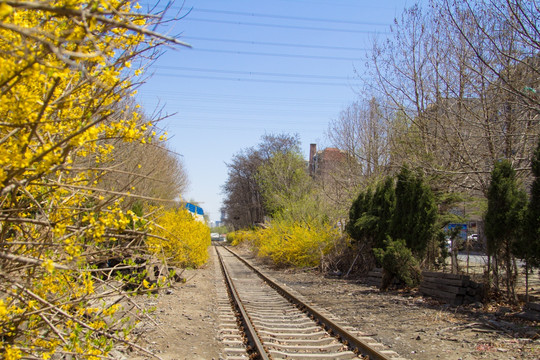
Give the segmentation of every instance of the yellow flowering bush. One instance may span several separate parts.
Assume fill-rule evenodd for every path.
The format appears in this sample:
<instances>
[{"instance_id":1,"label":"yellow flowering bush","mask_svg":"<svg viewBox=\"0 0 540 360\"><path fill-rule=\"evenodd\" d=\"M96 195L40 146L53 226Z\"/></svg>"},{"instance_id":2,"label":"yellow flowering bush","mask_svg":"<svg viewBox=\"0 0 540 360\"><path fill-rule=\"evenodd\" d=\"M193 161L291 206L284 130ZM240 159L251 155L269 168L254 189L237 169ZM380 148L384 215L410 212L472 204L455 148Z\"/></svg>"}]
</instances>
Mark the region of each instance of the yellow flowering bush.
<instances>
[{"instance_id":1,"label":"yellow flowering bush","mask_svg":"<svg viewBox=\"0 0 540 360\"><path fill-rule=\"evenodd\" d=\"M149 236L146 241L148 247L151 252L161 257L172 264L182 267L191 267L196 268L206 263L208 256L208 248L211 244L210 229L205 223L195 219L190 212L183 208L174 208L166 210L162 210L155 220L155 229L153 232L153 236Z\"/></svg>"},{"instance_id":2,"label":"yellow flowering bush","mask_svg":"<svg viewBox=\"0 0 540 360\"><path fill-rule=\"evenodd\" d=\"M97 285L102 283L97 266L100 260L141 251L148 222L122 206L128 193L123 188L115 189L101 187L101 179L108 170L107 164L114 156L114 148L110 140L148 142L151 133L138 112L125 105L133 94L140 68L131 67L143 59L141 55L164 43L177 42L149 30L160 18L139 12L139 6L128 0L0 0L0 358L6 359L63 357L68 354L73 358L100 359L106 356L116 342L130 342L126 325L112 319L118 307L107 305L96 292Z\"/></svg>"},{"instance_id":3,"label":"yellow flowering bush","mask_svg":"<svg viewBox=\"0 0 540 360\"><path fill-rule=\"evenodd\" d=\"M333 250L336 245L336 241L342 237L340 230L326 223L322 223L313 219L303 222L284 220L273 220L267 228L248 231L245 230L237 231L228 235L228 239L233 246L243 243L249 243L257 252L258 256L269 258L278 266L310 267L315 267L319 266L323 257Z\"/></svg>"},{"instance_id":4,"label":"yellow flowering bush","mask_svg":"<svg viewBox=\"0 0 540 360\"><path fill-rule=\"evenodd\" d=\"M257 230L240 230L233 232L231 232L227 234L227 241L231 243L232 246L236 246L243 243L247 243L251 244L255 242L261 231L261 229Z\"/></svg>"}]
</instances>

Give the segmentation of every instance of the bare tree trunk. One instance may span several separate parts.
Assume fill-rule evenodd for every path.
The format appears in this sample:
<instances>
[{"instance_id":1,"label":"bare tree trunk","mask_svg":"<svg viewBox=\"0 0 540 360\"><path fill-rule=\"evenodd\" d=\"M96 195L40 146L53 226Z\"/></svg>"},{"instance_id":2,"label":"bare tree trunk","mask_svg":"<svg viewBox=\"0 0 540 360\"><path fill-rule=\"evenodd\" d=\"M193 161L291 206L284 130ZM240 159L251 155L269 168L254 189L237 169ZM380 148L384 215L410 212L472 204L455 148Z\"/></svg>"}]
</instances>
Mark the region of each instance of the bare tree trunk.
<instances>
[{"instance_id":1,"label":"bare tree trunk","mask_svg":"<svg viewBox=\"0 0 540 360\"><path fill-rule=\"evenodd\" d=\"M493 275L494 289L497 294L498 295L500 291L499 284L499 262L498 255L496 252L493 256Z\"/></svg>"},{"instance_id":2,"label":"bare tree trunk","mask_svg":"<svg viewBox=\"0 0 540 360\"><path fill-rule=\"evenodd\" d=\"M529 300L529 266L528 261L526 261L525 266L525 285L526 289L525 296L525 300L528 304Z\"/></svg>"}]
</instances>

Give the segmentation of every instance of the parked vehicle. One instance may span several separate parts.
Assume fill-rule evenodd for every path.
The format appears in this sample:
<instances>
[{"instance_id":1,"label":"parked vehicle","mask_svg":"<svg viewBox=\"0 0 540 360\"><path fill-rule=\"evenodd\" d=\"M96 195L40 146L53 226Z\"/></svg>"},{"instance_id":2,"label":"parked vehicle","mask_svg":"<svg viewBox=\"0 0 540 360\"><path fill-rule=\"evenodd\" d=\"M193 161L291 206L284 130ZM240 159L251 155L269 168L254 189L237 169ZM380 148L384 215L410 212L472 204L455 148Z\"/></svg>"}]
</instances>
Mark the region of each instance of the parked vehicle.
<instances>
[{"instance_id":1,"label":"parked vehicle","mask_svg":"<svg viewBox=\"0 0 540 360\"><path fill-rule=\"evenodd\" d=\"M466 238L470 241L477 241L478 239L478 234L472 234L470 235Z\"/></svg>"}]
</instances>

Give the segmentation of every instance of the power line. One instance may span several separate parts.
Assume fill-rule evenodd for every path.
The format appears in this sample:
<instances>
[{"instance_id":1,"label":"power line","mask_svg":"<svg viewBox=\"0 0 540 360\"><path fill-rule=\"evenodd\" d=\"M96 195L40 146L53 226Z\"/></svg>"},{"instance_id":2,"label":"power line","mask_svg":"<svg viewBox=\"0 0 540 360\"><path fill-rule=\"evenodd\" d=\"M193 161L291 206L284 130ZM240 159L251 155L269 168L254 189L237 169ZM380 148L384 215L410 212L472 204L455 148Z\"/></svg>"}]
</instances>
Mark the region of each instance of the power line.
<instances>
[{"instance_id":1,"label":"power line","mask_svg":"<svg viewBox=\"0 0 540 360\"><path fill-rule=\"evenodd\" d=\"M304 74L279 73L263 72L242 71L230 70L212 69L204 68L182 67L172 66L156 65L152 68L158 69L175 70L188 71L209 73L228 74L250 76L258 76L281 77L290 78L313 79L340 80L351 80L349 77L324 75Z\"/></svg>"},{"instance_id":2,"label":"power line","mask_svg":"<svg viewBox=\"0 0 540 360\"><path fill-rule=\"evenodd\" d=\"M278 57L295 58L299 58L321 60L349 61L352 62L359 61L359 58L330 56L314 55L286 54L287 53L271 53L259 52L247 51L231 50L215 49L199 48L193 47L189 49L185 49L188 51L203 52L222 53L240 55L267 56ZM181 51L185 50L183 49Z\"/></svg>"},{"instance_id":3,"label":"power line","mask_svg":"<svg viewBox=\"0 0 540 360\"><path fill-rule=\"evenodd\" d=\"M299 129L305 129L312 128L314 124L313 117L309 115L302 119L296 116L293 118L289 115L281 115L271 114L272 121L254 121L254 117L244 113L243 116L234 115L234 117L224 117L222 113L215 112L201 115L198 111L196 115L189 115L183 116L177 114L167 120L167 127L196 128L221 128L228 129L232 127L237 128L243 128L253 126L265 128L272 128L283 129L293 127Z\"/></svg>"},{"instance_id":4,"label":"power line","mask_svg":"<svg viewBox=\"0 0 540 360\"><path fill-rule=\"evenodd\" d=\"M334 23L343 24L362 25L379 26L388 26L391 24L385 23L363 22L359 21L345 20L332 19L318 18L313 18L293 16L280 15L268 14L254 13L235 11L218 10L199 8L193 8L193 12L215 13L217 14L236 15L253 17L270 18L274 19L293 20L303 21L320 22Z\"/></svg>"},{"instance_id":5,"label":"power line","mask_svg":"<svg viewBox=\"0 0 540 360\"><path fill-rule=\"evenodd\" d=\"M152 90L152 95L159 94L181 98L186 100L195 101L205 100L213 102L213 103L221 101L228 103L236 102L237 103L244 103L248 105L252 105L261 104L265 105L280 104L288 104L296 106L303 105L309 106L311 107L315 105L319 106L326 105L332 107L341 105L343 100L342 98L333 98L326 96L323 98L315 99L311 97L307 98L297 97L260 96L246 95L242 95L239 99L238 95L231 95L224 93L193 92L191 91L187 92L177 91L172 92L164 90ZM144 89L139 92L137 96L141 96L141 93L145 93Z\"/></svg>"},{"instance_id":6,"label":"power line","mask_svg":"<svg viewBox=\"0 0 540 360\"><path fill-rule=\"evenodd\" d=\"M198 37L190 36L186 36L181 38L187 40L203 41L207 41L227 43L232 43L252 45L275 46L283 47L304 48L332 50L357 51L366 51L371 49L365 48L343 47L339 46L319 45L297 44L288 43L266 42L257 41L241 40L232 39L214 38Z\"/></svg>"},{"instance_id":7,"label":"power line","mask_svg":"<svg viewBox=\"0 0 540 360\"><path fill-rule=\"evenodd\" d=\"M326 28L305 26L287 25L276 24L260 23L247 22L226 20L210 19L198 18L187 16L182 21L208 22L213 23L229 24L247 26L253 26L264 27L277 28L288 29L303 30L316 31L335 32L358 33L368 34L373 33L380 33L384 34L388 32L385 31L361 30L337 28Z\"/></svg>"},{"instance_id":8,"label":"power line","mask_svg":"<svg viewBox=\"0 0 540 360\"><path fill-rule=\"evenodd\" d=\"M226 10L219 10L202 8L192 7L183 16L189 16L189 14L193 12L212 13L216 14L233 15L273 19L284 20L289 20L313 22L321 22L343 24L377 26L389 26L389 23L370 22L340 19L316 18L296 16L269 14L246 12ZM171 6L170 9L181 10L185 10L183 6ZM335 7L335 1L328 2ZM311 2L314 0L308 0Z\"/></svg>"},{"instance_id":9,"label":"power line","mask_svg":"<svg viewBox=\"0 0 540 360\"><path fill-rule=\"evenodd\" d=\"M351 86L351 84L330 82L321 82L299 81L274 80L264 79L239 78L219 77L215 76L193 75L189 75L170 73L164 73L156 72L153 76L179 77L184 78L200 79L209 80L221 80L226 81L247 82L272 83L280 84L299 85L308 85L331 86Z\"/></svg>"},{"instance_id":10,"label":"power line","mask_svg":"<svg viewBox=\"0 0 540 360\"><path fill-rule=\"evenodd\" d=\"M301 127L303 128L295 127L289 127L285 128L282 126L278 126L275 124L259 124L251 123L239 125L233 125L226 123L221 124L217 125L209 125L197 123L195 124L171 124L170 123L171 127L176 127L182 129L195 129L199 130L203 129L208 130L231 131L267 131L269 130L283 132L292 132L313 133L320 133L320 130L311 126Z\"/></svg>"}]
</instances>

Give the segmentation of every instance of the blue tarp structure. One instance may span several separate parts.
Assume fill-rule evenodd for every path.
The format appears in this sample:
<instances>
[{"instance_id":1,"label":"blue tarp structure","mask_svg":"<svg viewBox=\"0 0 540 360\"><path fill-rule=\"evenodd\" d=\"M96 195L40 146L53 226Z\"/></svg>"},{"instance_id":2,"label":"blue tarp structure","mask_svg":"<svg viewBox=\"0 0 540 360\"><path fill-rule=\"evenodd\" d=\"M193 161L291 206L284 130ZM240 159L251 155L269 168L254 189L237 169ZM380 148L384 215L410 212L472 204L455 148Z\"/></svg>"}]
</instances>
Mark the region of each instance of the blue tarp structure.
<instances>
[{"instance_id":1,"label":"blue tarp structure","mask_svg":"<svg viewBox=\"0 0 540 360\"><path fill-rule=\"evenodd\" d=\"M202 208L193 204L189 203L186 203L186 209L192 213L195 214L199 215L204 216L204 212Z\"/></svg>"},{"instance_id":2,"label":"blue tarp structure","mask_svg":"<svg viewBox=\"0 0 540 360\"><path fill-rule=\"evenodd\" d=\"M461 223L463 224L456 223L452 223L447 225L447 231L450 231L457 227L460 228L460 231L458 235L460 237L464 240L468 239L467 238L467 224Z\"/></svg>"}]
</instances>

